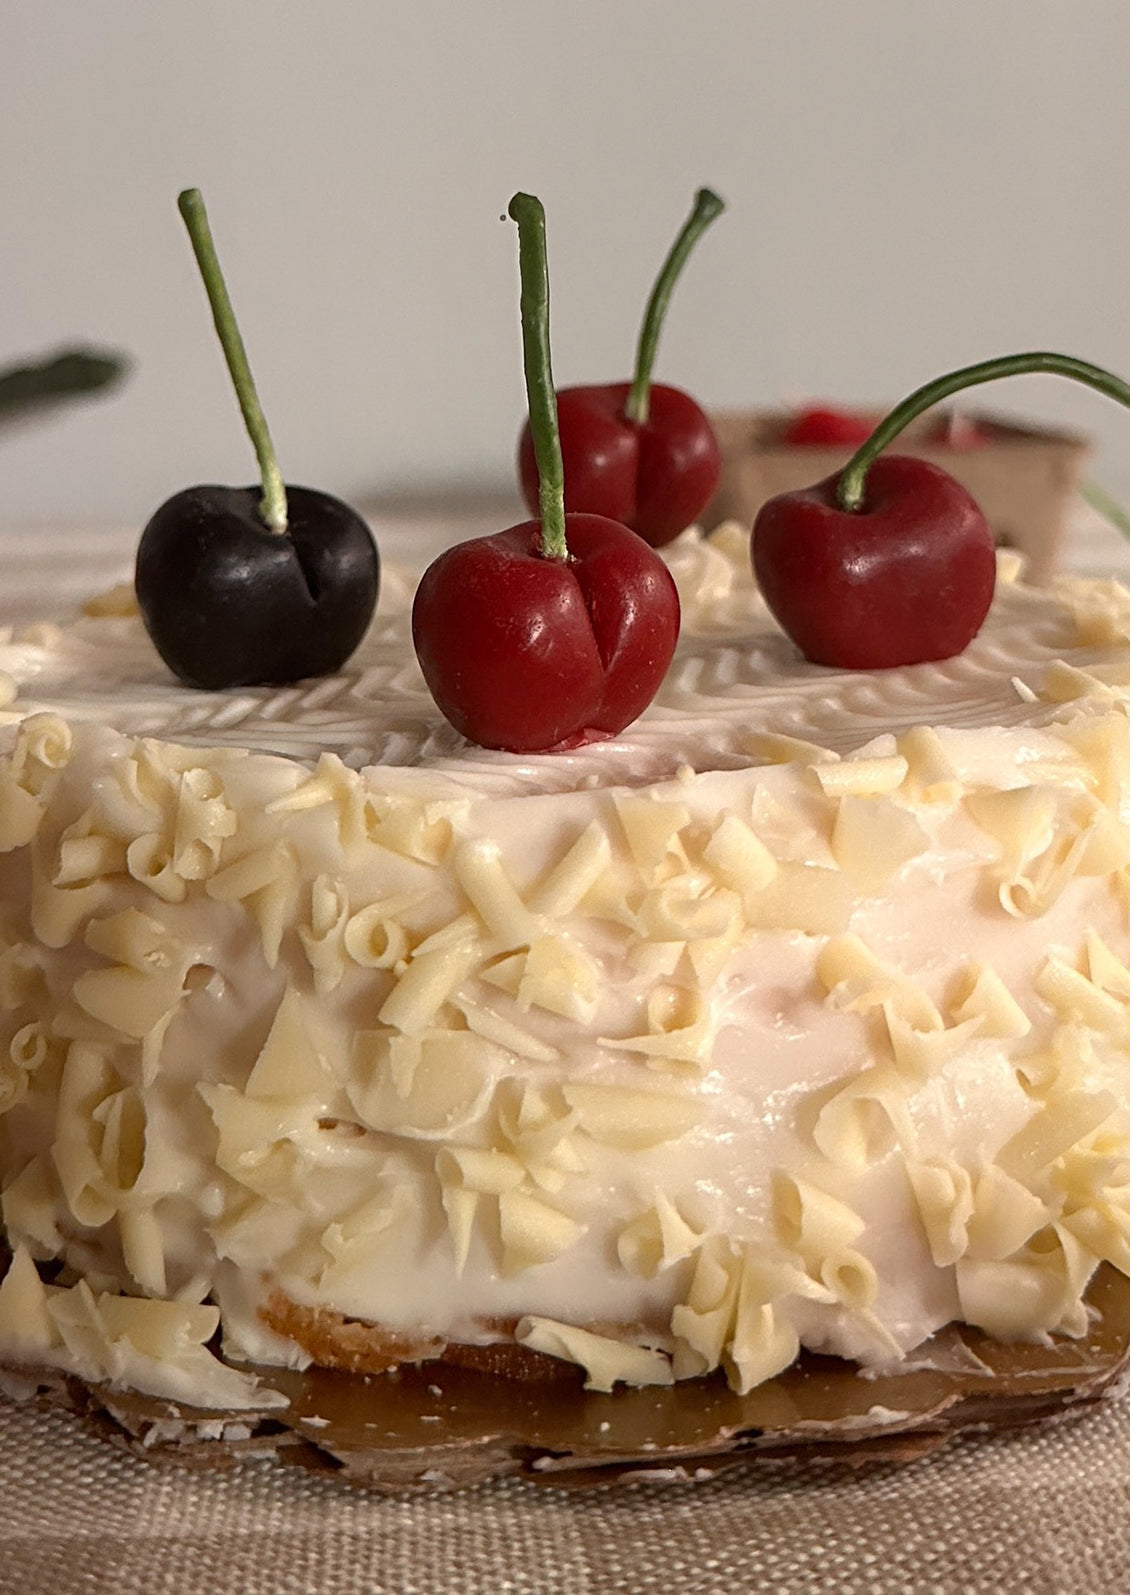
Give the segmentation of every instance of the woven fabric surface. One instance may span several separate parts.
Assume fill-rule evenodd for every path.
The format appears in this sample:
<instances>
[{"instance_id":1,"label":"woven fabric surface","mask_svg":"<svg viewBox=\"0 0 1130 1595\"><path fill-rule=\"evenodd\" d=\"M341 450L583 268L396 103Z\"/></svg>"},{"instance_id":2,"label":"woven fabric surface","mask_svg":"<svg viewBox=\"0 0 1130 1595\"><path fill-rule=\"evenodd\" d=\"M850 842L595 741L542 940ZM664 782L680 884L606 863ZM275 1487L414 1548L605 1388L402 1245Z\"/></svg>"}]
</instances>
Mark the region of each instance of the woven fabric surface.
<instances>
[{"instance_id":1,"label":"woven fabric surface","mask_svg":"<svg viewBox=\"0 0 1130 1595\"><path fill-rule=\"evenodd\" d=\"M121 1454L70 1417L0 1404L0 1591L21 1595L88 1595L126 1591L157 1595L498 1595L731 1595L749 1591L826 1592L830 1595L971 1595L1122 1591L1130 1559L1130 1399L1122 1397L1068 1423L1014 1435L971 1437L917 1464L855 1474L806 1466L754 1467L713 1481L678 1485L641 1484L568 1493L514 1481L447 1496L388 1500L262 1462L225 1470L187 1470ZM120 538L76 532L45 539L0 538L6 580L0 611L4 619L65 610L72 600L128 572L128 545ZM1108 530L1088 520L1077 531L1072 565L1089 573L1130 570L1126 549ZM385 553L400 558L415 541L399 528Z\"/></svg>"},{"instance_id":2,"label":"woven fabric surface","mask_svg":"<svg viewBox=\"0 0 1130 1595\"><path fill-rule=\"evenodd\" d=\"M983 1595L1122 1591L1130 1558L1130 1401L1122 1398L1061 1426L1004 1436L970 1438L913 1465L858 1474L811 1465L757 1466L703 1484L634 1484L565 1494L516 1480L446 1496L389 1500L258 1461L229 1470L191 1470L121 1454L69 1417L0 1406L0 1589L26 1595L89 1595L125 1591L170 1595L612 1595L729 1595L749 1591L827 1592L831 1595Z\"/></svg>"}]
</instances>

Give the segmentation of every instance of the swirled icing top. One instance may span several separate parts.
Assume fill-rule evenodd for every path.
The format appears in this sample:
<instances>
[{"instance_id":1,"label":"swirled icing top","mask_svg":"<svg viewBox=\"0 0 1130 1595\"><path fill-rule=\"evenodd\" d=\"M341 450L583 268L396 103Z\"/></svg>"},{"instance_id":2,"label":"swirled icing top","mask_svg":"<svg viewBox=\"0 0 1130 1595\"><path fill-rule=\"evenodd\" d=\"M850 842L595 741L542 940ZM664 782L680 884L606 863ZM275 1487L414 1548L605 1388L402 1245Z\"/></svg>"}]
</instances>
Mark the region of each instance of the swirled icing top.
<instances>
[{"instance_id":1,"label":"swirled icing top","mask_svg":"<svg viewBox=\"0 0 1130 1595\"><path fill-rule=\"evenodd\" d=\"M1130 615L1130 597L1113 583L1065 583L1050 591L1002 581L987 625L963 655L943 662L875 672L840 671L809 664L777 627L753 585L744 530L732 523L708 539L688 531L667 552L683 603L682 633L672 668L650 708L620 736L567 753L521 756L477 748L458 735L435 708L416 663L409 638L411 583L404 571L387 571L375 624L346 669L333 676L291 686L207 692L183 687L164 668L128 600L115 613L88 612L66 629L46 625L2 635L0 667L14 682L21 715L45 706L71 720L107 724L129 734L157 736L191 746L239 746L310 762L329 750L353 768L395 769L414 790L463 788L490 793L573 790L666 780L681 770L727 770L765 762L764 736L792 736L844 755L884 732L898 732L925 722L940 727L1037 726L1055 717L1056 705L1039 696L1047 666L1058 659L1086 671L1103 660ZM1088 591L1101 594L1108 615L1088 614Z\"/></svg>"}]
</instances>

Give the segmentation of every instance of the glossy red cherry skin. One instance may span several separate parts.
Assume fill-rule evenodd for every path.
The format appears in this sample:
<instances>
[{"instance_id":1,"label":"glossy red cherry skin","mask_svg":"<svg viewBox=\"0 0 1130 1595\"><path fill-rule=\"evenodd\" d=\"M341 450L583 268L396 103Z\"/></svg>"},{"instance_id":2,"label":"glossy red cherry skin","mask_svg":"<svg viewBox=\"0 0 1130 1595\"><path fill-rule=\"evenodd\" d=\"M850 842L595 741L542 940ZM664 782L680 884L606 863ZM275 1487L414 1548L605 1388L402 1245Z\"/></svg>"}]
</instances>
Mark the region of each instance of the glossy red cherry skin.
<instances>
[{"instance_id":1,"label":"glossy red cherry skin","mask_svg":"<svg viewBox=\"0 0 1130 1595\"><path fill-rule=\"evenodd\" d=\"M697 520L716 490L721 471L721 454L712 426L699 405L681 389L651 384L648 421L641 423L628 420L623 412L631 387L630 382L562 388L557 396L567 511L598 514L626 524L653 547L664 546ZM538 512L538 474L528 422L519 439L518 468L524 497L533 514Z\"/></svg>"},{"instance_id":2,"label":"glossy red cherry skin","mask_svg":"<svg viewBox=\"0 0 1130 1595\"><path fill-rule=\"evenodd\" d=\"M442 553L425 572L415 595L412 619L413 640L424 677L441 712L460 733L478 745L521 753L556 750L612 736L634 721L655 695L670 663L679 629L679 603L673 580L661 558L625 526L595 515L572 514L564 517L570 557L561 560L542 556L540 522L525 522L494 535L464 542Z\"/></svg>"},{"instance_id":3,"label":"glossy red cherry skin","mask_svg":"<svg viewBox=\"0 0 1130 1595\"><path fill-rule=\"evenodd\" d=\"M996 564L993 536L977 503L955 479L932 463L912 457L882 454L867 472L864 502L858 511L846 512L837 505L838 473L805 490L781 494L762 505L754 523L751 545L754 572L765 601L782 628L808 658L818 664L851 669L880 669L954 657L965 649L979 631L993 598Z\"/></svg>"}]
</instances>

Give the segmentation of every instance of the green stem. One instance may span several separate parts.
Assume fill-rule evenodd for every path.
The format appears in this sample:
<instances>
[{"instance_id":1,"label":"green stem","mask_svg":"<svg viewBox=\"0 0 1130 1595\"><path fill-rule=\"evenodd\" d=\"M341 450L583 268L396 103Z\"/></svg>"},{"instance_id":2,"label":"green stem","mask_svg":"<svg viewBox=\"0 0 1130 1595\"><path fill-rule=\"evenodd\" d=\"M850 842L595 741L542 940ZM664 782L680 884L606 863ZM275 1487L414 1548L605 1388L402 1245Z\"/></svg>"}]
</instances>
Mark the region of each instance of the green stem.
<instances>
[{"instance_id":1,"label":"green stem","mask_svg":"<svg viewBox=\"0 0 1130 1595\"><path fill-rule=\"evenodd\" d=\"M653 287L646 309L638 341L633 382L625 407L626 418L639 424L646 423L649 413L651 374L655 359L659 336L672 291L690 253L700 236L725 208L723 200L709 189L703 188L697 191L692 211L672 246Z\"/></svg>"},{"instance_id":2,"label":"green stem","mask_svg":"<svg viewBox=\"0 0 1130 1595\"><path fill-rule=\"evenodd\" d=\"M287 531L287 506L286 493L265 418L259 402L243 343L215 249L201 193L196 188L186 190L178 196L178 207L186 226L209 301L215 325L247 430L260 467L262 487L260 515L269 530L282 534Z\"/></svg>"},{"instance_id":3,"label":"green stem","mask_svg":"<svg viewBox=\"0 0 1130 1595\"><path fill-rule=\"evenodd\" d=\"M904 399L888 414L851 458L840 475L837 496L839 508L850 513L862 508L867 472L875 458L908 424L933 405L964 389L1000 378L1033 373L1061 375L1080 382L1130 407L1130 385L1109 371L1078 358L1047 352L1030 352L995 358L962 368L924 384Z\"/></svg>"},{"instance_id":4,"label":"green stem","mask_svg":"<svg viewBox=\"0 0 1130 1595\"><path fill-rule=\"evenodd\" d=\"M565 531L564 474L555 389L552 376L549 333L549 289L544 210L539 198L519 192L511 198L507 213L518 226L523 358L530 426L539 478L539 508L542 537L542 553L545 558L566 559L568 555Z\"/></svg>"}]
</instances>

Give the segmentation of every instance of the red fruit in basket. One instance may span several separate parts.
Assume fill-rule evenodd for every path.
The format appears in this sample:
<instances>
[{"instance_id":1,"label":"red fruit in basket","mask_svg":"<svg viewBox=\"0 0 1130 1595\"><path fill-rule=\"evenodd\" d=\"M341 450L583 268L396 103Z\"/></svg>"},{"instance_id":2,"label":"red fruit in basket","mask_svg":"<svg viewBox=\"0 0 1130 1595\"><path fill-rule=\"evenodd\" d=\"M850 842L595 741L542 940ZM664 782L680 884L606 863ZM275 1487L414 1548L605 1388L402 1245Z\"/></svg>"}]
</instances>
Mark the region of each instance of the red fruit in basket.
<instances>
[{"instance_id":1,"label":"red fruit in basket","mask_svg":"<svg viewBox=\"0 0 1130 1595\"><path fill-rule=\"evenodd\" d=\"M876 418L825 405L812 405L799 410L789 419L782 431L780 441L787 446L844 446L854 448L866 441L876 424Z\"/></svg>"},{"instance_id":2,"label":"red fruit in basket","mask_svg":"<svg viewBox=\"0 0 1130 1595\"><path fill-rule=\"evenodd\" d=\"M942 417L926 436L932 446L945 448L959 452L971 451L986 446L990 440L988 431L976 421L959 411L950 411Z\"/></svg>"}]
</instances>

